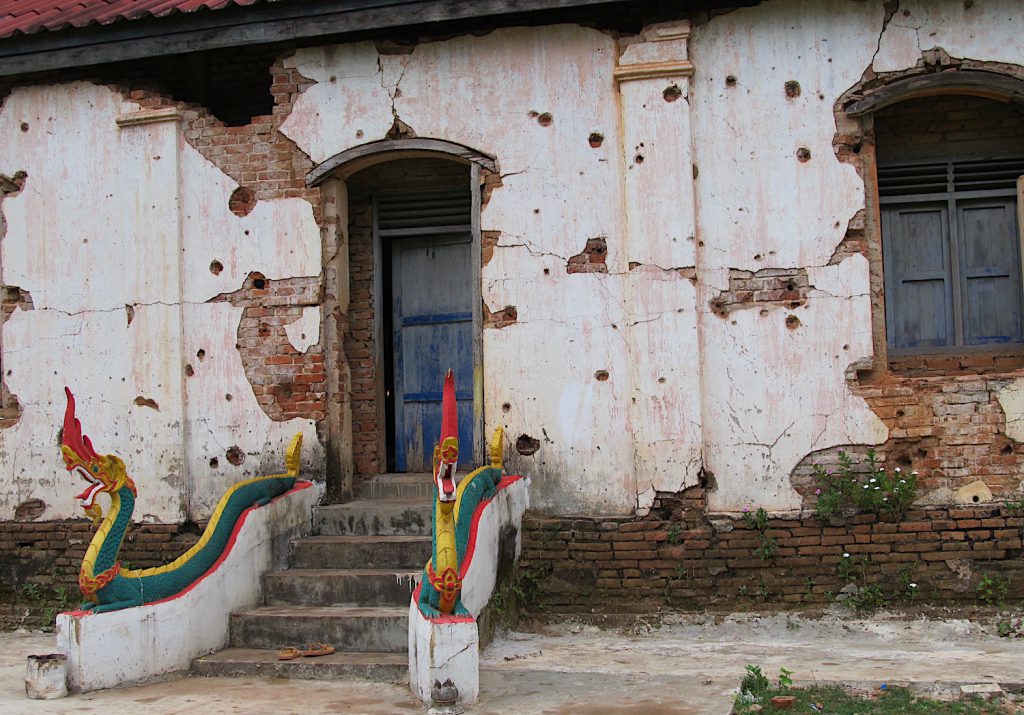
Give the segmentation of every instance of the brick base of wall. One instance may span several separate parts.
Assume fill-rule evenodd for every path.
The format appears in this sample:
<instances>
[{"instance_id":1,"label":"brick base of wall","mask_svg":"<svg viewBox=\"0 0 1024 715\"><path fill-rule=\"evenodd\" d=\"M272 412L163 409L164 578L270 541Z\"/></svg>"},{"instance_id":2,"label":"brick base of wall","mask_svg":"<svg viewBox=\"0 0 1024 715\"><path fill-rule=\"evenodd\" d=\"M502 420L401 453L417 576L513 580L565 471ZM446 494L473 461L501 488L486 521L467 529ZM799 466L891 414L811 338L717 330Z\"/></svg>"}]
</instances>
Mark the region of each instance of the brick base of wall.
<instances>
[{"instance_id":1,"label":"brick base of wall","mask_svg":"<svg viewBox=\"0 0 1024 715\"><path fill-rule=\"evenodd\" d=\"M77 582L78 572L94 530L88 519L43 522L0 522L0 601L10 602L24 596L25 584L31 583L46 596L59 588L64 588L72 603L77 603L80 596ZM159 566L175 559L197 542L203 526L192 523L180 524L134 524L128 529L120 554L121 565L126 568L146 568Z\"/></svg>"},{"instance_id":2,"label":"brick base of wall","mask_svg":"<svg viewBox=\"0 0 1024 715\"><path fill-rule=\"evenodd\" d=\"M642 518L548 517L528 514L524 520L520 573L540 592L539 602L552 612L642 612L661 608L742 608L760 604L793 605L830 603L847 583L839 566L846 552L858 585L878 585L891 603L909 602L906 583L917 584L915 601L979 601L978 584L985 577L1006 585L1006 598L1024 598L1024 562L1020 560L1024 520L1001 507L933 508L912 511L899 524L873 514L850 515L843 524L832 525L811 517L770 519L765 533L778 545L775 557L764 561L755 554L761 536L741 519L707 516L704 488L695 487L678 494L659 494L649 515Z\"/></svg>"}]
</instances>

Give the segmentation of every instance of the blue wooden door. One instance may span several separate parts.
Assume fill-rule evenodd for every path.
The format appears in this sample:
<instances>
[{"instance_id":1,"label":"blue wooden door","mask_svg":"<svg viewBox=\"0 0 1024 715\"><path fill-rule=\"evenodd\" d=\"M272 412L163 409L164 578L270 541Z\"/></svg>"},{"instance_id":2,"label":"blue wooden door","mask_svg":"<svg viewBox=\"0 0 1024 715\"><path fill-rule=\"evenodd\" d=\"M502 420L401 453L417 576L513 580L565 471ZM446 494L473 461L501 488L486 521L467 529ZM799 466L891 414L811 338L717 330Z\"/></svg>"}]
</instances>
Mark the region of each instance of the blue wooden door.
<instances>
[{"instance_id":1,"label":"blue wooden door","mask_svg":"<svg viewBox=\"0 0 1024 715\"><path fill-rule=\"evenodd\" d=\"M394 366L395 464L398 472L431 472L433 447L440 434L443 376L449 368L454 368L459 415L460 471L472 467L474 449L473 366L472 246L472 234L461 233L426 237L394 239L391 244Z\"/></svg>"}]
</instances>

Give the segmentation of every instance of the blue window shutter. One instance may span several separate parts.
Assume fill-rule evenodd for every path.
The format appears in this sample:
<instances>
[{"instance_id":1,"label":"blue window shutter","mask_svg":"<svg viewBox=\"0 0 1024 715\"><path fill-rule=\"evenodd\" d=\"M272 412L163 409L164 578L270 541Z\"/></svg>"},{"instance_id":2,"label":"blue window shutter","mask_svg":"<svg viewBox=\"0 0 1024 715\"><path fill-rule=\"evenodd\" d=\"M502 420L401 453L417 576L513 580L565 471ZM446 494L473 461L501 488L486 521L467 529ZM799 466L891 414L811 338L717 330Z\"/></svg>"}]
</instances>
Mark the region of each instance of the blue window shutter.
<instances>
[{"instance_id":1,"label":"blue window shutter","mask_svg":"<svg viewBox=\"0 0 1024 715\"><path fill-rule=\"evenodd\" d=\"M1012 197L1001 198L962 200L957 202L957 226L961 255L961 285L964 321L964 341L966 345L985 345L1021 342L1024 337L1022 333L1021 285L1021 264L1015 201Z\"/></svg>"},{"instance_id":2,"label":"blue window shutter","mask_svg":"<svg viewBox=\"0 0 1024 715\"><path fill-rule=\"evenodd\" d=\"M892 350L915 350L953 345L955 340L948 212L946 202L888 204L882 211L883 254L886 295L886 309L888 344Z\"/></svg>"}]
</instances>

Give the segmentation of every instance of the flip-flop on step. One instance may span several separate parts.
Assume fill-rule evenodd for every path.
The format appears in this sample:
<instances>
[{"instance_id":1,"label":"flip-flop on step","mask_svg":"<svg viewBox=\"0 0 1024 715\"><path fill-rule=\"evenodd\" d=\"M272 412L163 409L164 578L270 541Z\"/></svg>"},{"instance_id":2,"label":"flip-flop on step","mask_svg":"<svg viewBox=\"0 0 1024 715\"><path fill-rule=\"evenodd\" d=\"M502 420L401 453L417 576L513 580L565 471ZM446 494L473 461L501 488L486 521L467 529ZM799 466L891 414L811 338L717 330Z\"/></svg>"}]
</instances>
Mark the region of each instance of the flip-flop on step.
<instances>
[{"instance_id":1,"label":"flip-flop on step","mask_svg":"<svg viewBox=\"0 0 1024 715\"><path fill-rule=\"evenodd\" d=\"M282 661L295 659L305 654L297 648L293 647L288 647L279 651L278 656L278 660L282 660Z\"/></svg>"},{"instance_id":2,"label":"flip-flop on step","mask_svg":"<svg viewBox=\"0 0 1024 715\"><path fill-rule=\"evenodd\" d=\"M320 643L307 644L307 649L300 654L305 657L313 657L329 655L335 652L335 650L331 645Z\"/></svg>"}]
</instances>

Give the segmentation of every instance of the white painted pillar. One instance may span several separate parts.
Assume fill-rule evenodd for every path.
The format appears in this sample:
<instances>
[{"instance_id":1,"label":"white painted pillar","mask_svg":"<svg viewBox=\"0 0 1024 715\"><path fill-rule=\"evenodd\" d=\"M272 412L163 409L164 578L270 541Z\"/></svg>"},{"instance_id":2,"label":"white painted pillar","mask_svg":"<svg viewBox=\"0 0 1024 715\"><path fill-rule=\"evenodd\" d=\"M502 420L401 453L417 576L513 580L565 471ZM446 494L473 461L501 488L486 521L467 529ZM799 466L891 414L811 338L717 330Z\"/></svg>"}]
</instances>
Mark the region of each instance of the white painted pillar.
<instances>
[{"instance_id":1,"label":"white painted pillar","mask_svg":"<svg viewBox=\"0 0 1024 715\"><path fill-rule=\"evenodd\" d=\"M695 289L696 237L689 97L689 81L694 69L688 58L689 21L649 25L640 35L623 41L614 75L620 91L629 274L628 291L629 324L627 333L631 358L632 398L628 404L633 432L638 508L643 511L650 507L656 490L675 491L697 483L701 467L700 390L700 362Z\"/></svg>"},{"instance_id":2,"label":"white painted pillar","mask_svg":"<svg viewBox=\"0 0 1024 715\"><path fill-rule=\"evenodd\" d=\"M147 480L163 479L181 494L172 506L179 512L169 520L181 520L189 516L190 476L185 469L188 437L185 415L182 302L180 189L181 115L175 107L125 113L115 119L119 128L118 167L119 196L135 196L134 202L125 202L119 212L120 234L134 238L123 243L126 255L108 257L123 266L138 302L125 308L126 341L123 348L129 355L131 391L134 404L127 406L128 440L141 442L120 450L126 459L137 450L152 451L154 439L166 441L160 452L171 457L162 474L135 475ZM139 485L148 491L150 484Z\"/></svg>"}]
</instances>

